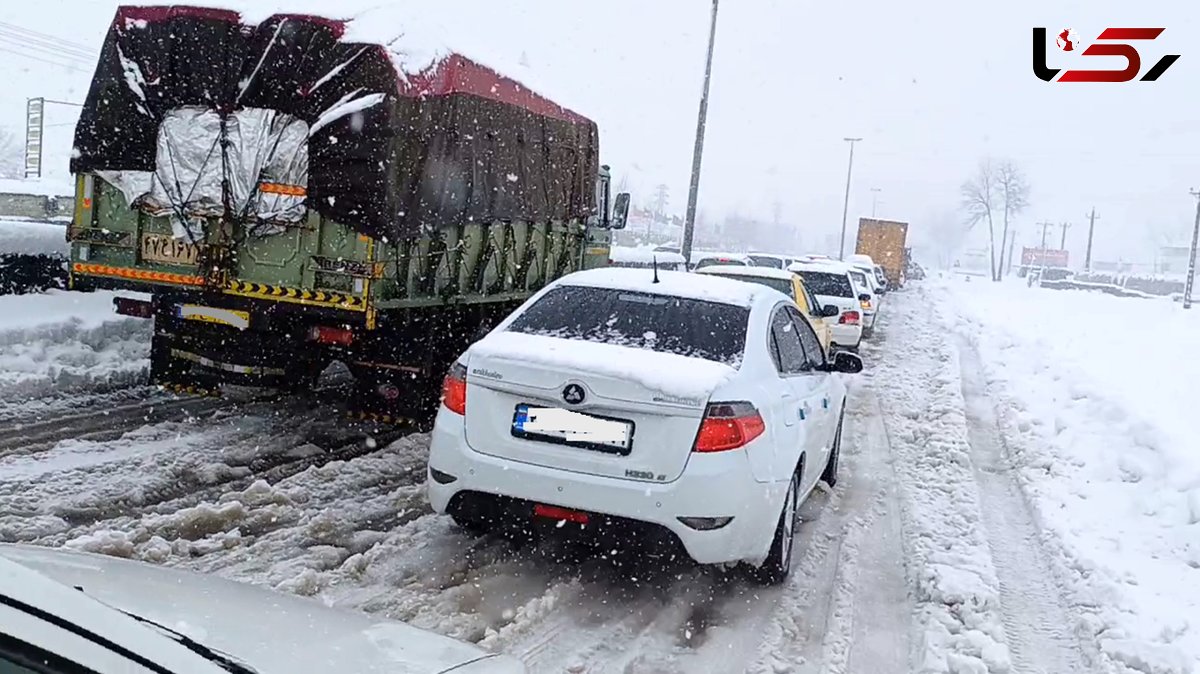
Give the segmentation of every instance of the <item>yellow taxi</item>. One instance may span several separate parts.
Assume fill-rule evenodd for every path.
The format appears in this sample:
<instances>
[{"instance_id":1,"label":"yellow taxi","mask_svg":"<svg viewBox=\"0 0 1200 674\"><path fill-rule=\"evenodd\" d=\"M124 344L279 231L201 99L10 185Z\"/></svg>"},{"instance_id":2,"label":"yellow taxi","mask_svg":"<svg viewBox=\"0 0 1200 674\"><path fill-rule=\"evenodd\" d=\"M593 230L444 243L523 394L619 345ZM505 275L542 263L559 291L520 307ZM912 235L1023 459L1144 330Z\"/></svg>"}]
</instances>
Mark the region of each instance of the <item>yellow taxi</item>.
<instances>
[{"instance_id":1,"label":"yellow taxi","mask_svg":"<svg viewBox=\"0 0 1200 674\"><path fill-rule=\"evenodd\" d=\"M827 313L816 297L805 286L800 276L784 270L768 267L728 265L717 265L697 269L694 273L718 276L768 286L792 297L813 328L825 352L829 354L832 341L832 330L827 318L838 315L837 309L832 313Z\"/></svg>"}]
</instances>

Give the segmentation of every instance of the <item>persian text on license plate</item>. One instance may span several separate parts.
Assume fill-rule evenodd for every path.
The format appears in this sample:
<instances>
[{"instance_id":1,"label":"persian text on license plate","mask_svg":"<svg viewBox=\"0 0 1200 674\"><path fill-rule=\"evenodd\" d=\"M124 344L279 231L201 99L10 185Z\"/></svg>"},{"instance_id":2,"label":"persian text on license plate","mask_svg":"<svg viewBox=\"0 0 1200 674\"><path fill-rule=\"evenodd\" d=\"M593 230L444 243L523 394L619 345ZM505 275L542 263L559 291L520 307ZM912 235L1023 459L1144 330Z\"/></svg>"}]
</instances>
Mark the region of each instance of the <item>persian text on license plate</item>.
<instances>
[{"instance_id":1,"label":"persian text on license plate","mask_svg":"<svg viewBox=\"0 0 1200 674\"><path fill-rule=\"evenodd\" d=\"M186 241L176 239L170 236L154 234L143 234L141 242L141 258L145 261L167 264L194 266L198 264L199 246Z\"/></svg>"}]
</instances>

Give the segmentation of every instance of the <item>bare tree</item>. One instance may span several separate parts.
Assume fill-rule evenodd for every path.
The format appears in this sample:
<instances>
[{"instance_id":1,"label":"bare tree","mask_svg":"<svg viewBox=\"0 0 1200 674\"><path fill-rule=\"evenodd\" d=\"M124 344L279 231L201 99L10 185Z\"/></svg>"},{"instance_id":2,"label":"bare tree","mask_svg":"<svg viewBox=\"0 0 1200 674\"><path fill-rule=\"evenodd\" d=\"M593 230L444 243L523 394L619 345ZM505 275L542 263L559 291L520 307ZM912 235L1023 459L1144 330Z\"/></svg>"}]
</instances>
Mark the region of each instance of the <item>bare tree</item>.
<instances>
[{"instance_id":1,"label":"bare tree","mask_svg":"<svg viewBox=\"0 0 1200 674\"><path fill-rule=\"evenodd\" d=\"M996 275L997 281L1003 276L1004 268L1003 264L1005 248L1011 249L1012 245L1009 241L1010 225L1010 219L1018 215L1025 210L1028 205L1029 187L1024 174L1010 160L1005 160L998 164L995 175L995 180L1003 208L1003 215L1001 249L1001 264Z\"/></svg>"},{"instance_id":2,"label":"bare tree","mask_svg":"<svg viewBox=\"0 0 1200 674\"><path fill-rule=\"evenodd\" d=\"M0 178L21 178L24 166L23 145L12 132L7 129L0 127Z\"/></svg>"},{"instance_id":3,"label":"bare tree","mask_svg":"<svg viewBox=\"0 0 1200 674\"><path fill-rule=\"evenodd\" d=\"M988 239L991 271L993 280L998 281L994 235L995 231L993 214L1000 196L996 172L990 159L984 159L980 164L974 177L964 182L960 189L962 200L962 207L968 216L968 229L972 228L981 221L986 221L988 228Z\"/></svg>"}]
</instances>

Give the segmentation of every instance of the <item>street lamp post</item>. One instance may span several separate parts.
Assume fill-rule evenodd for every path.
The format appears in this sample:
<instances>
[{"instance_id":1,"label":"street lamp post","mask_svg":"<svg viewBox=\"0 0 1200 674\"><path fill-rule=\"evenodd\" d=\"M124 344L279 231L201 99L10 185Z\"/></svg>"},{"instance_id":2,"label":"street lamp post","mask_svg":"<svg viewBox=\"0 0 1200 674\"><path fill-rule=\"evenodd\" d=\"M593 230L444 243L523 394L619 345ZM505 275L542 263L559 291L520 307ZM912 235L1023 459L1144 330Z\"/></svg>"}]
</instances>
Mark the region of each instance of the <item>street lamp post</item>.
<instances>
[{"instance_id":1,"label":"street lamp post","mask_svg":"<svg viewBox=\"0 0 1200 674\"><path fill-rule=\"evenodd\" d=\"M839 259L844 259L844 254L847 216L848 214L848 203L853 163L854 149L855 143L861 141L863 138L852 138L848 137L843 139L850 144L849 160L846 185L841 233L839 252Z\"/></svg>"},{"instance_id":2,"label":"street lamp post","mask_svg":"<svg viewBox=\"0 0 1200 674\"><path fill-rule=\"evenodd\" d=\"M710 29L702 94L699 109L690 183L681 253L689 265L694 233L702 159L711 76L717 21L719 0L713 0Z\"/></svg>"}]
</instances>

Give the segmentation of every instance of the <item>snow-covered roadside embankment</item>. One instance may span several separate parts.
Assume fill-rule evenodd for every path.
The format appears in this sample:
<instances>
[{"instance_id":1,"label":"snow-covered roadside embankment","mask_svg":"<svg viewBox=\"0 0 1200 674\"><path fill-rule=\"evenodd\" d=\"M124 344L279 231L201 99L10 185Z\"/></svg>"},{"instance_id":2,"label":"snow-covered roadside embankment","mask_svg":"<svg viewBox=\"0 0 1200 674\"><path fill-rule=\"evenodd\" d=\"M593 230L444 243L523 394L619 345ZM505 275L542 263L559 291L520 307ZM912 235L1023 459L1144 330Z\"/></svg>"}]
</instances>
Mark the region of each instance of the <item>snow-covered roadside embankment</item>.
<instances>
[{"instance_id":1,"label":"snow-covered roadside embankment","mask_svg":"<svg viewBox=\"0 0 1200 674\"><path fill-rule=\"evenodd\" d=\"M915 584L919 651L916 655L918 672L1007 672L1011 664L999 601L998 581L981 521L979 495L973 472L957 350L936 324L935 308L914 290L890 298L890 321L884 349L886 356L875 376L903 506L906 538L910 542L909 579Z\"/></svg>"},{"instance_id":2,"label":"snow-covered roadside embankment","mask_svg":"<svg viewBox=\"0 0 1200 674\"><path fill-rule=\"evenodd\" d=\"M90 293L48 291L44 293L0 297L0 400L11 403L60 391L94 390L128 385L141 381L147 372L151 326L149 321L120 316L114 313L112 303L114 293L105 291Z\"/></svg>"},{"instance_id":3,"label":"snow-covered roadside embankment","mask_svg":"<svg viewBox=\"0 0 1200 674\"><path fill-rule=\"evenodd\" d=\"M1200 337L1200 319L1165 301L1121 298L1076 291L1052 291L1015 284L948 284L935 290L934 304L955 308L942 318L943 328L964 334L978 351L1008 457L1044 531L1043 542L1070 591L1071 609L1082 617L1076 631L1094 641L1106 658L1129 671L1156 674L1187 674L1200 671L1200 444L1190 426L1200 379L1200 361L1191 355ZM1139 316L1155 318L1153 334Z\"/></svg>"}]
</instances>

